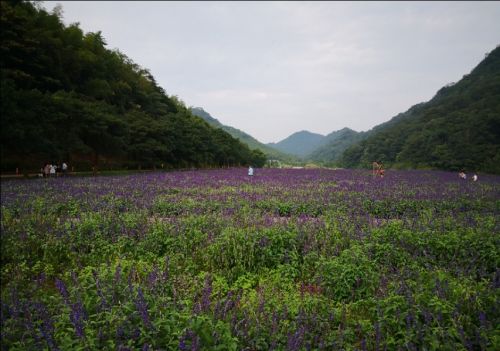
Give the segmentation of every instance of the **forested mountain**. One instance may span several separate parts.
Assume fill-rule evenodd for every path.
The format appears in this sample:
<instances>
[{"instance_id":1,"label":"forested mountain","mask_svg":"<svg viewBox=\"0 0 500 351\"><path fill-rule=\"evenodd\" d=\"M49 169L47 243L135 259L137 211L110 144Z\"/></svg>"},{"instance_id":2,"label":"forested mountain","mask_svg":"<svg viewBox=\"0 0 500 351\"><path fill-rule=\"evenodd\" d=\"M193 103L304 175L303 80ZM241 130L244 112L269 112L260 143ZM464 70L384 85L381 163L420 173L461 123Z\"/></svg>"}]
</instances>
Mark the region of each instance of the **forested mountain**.
<instances>
[{"instance_id":1,"label":"forested mountain","mask_svg":"<svg viewBox=\"0 0 500 351\"><path fill-rule=\"evenodd\" d=\"M219 122L216 118L213 117L201 107L190 107L190 112L196 116L200 117L204 120L209 124L217 128L223 128L224 126L223 124Z\"/></svg>"},{"instance_id":2,"label":"forested mountain","mask_svg":"<svg viewBox=\"0 0 500 351\"><path fill-rule=\"evenodd\" d=\"M271 143L267 144L267 145L286 153L287 153L301 157L304 157L313 151L322 144L326 136L319 134L313 133L304 130L295 133L277 143Z\"/></svg>"},{"instance_id":3,"label":"forested mountain","mask_svg":"<svg viewBox=\"0 0 500 351\"><path fill-rule=\"evenodd\" d=\"M266 157L259 150L252 150L224 131L213 127L191 113L180 100L165 93L148 70L141 67L118 50L108 50L102 32L84 33L77 24L65 26L57 9L51 13L30 2L1 1L1 46L0 51L1 87L1 148L2 170L23 169L39 169L44 162L68 162L81 168L97 167L149 167L162 165L170 167L211 166L247 164L262 165Z\"/></svg>"},{"instance_id":4,"label":"forested mountain","mask_svg":"<svg viewBox=\"0 0 500 351\"><path fill-rule=\"evenodd\" d=\"M339 159L343 152L345 150L350 146L361 140L364 137L365 133L355 131L348 128L344 128L326 135L321 145L308 154L306 158L316 161L328 163L335 163Z\"/></svg>"},{"instance_id":5,"label":"forested mountain","mask_svg":"<svg viewBox=\"0 0 500 351\"><path fill-rule=\"evenodd\" d=\"M205 120L210 125L223 130L230 134L232 136L248 146L248 147L252 149L256 149L262 151L268 158L273 159L278 159L284 161L293 161L294 157L283 152L281 152L271 147L260 142L254 138L250 135L240 130L233 127L229 126L223 124L218 120L212 116L201 107L191 107L190 110L193 114Z\"/></svg>"},{"instance_id":6,"label":"forested mountain","mask_svg":"<svg viewBox=\"0 0 500 351\"><path fill-rule=\"evenodd\" d=\"M366 134L366 138L348 148L341 157L340 162L344 167L371 167L372 161L383 161L385 165L400 168L431 168L451 170L458 170L463 168L468 171L480 171L500 174L500 47L496 46L471 73L466 75L456 84L450 84L440 89L430 101L416 105L387 122L374 128Z\"/></svg>"}]
</instances>

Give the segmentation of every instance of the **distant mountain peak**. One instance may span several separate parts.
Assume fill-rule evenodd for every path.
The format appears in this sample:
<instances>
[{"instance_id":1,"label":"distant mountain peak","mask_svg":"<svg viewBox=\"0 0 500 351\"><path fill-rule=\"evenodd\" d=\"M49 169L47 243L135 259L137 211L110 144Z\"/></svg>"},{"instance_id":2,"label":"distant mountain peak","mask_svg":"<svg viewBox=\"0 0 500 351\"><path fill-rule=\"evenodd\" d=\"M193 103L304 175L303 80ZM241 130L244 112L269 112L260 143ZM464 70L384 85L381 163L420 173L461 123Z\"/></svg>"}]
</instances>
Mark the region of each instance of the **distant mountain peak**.
<instances>
[{"instance_id":1,"label":"distant mountain peak","mask_svg":"<svg viewBox=\"0 0 500 351\"><path fill-rule=\"evenodd\" d=\"M276 149L269 145L264 144L260 142L256 139L250 135L236 128L222 124L220 121L212 116L206 111L201 107L189 107L192 114L201 118L214 127L219 128L225 131L235 138L239 140L243 143L247 145L252 149L258 149L268 156L274 158L274 159L287 160L291 159L292 157Z\"/></svg>"},{"instance_id":2,"label":"distant mountain peak","mask_svg":"<svg viewBox=\"0 0 500 351\"><path fill-rule=\"evenodd\" d=\"M296 132L290 135L289 138L290 136L299 135L311 135L320 136L324 136L324 135L317 133L311 132L307 130L302 130L297 132Z\"/></svg>"},{"instance_id":3,"label":"distant mountain peak","mask_svg":"<svg viewBox=\"0 0 500 351\"><path fill-rule=\"evenodd\" d=\"M288 137L276 143L272 143L268 144L268 145L273 147L283 152L284 152L301 157L304 157L320 145L325 137L324 135L313 133L309 131L305 130L301 130L292 134Z\"/></svg>"}]
</instances>

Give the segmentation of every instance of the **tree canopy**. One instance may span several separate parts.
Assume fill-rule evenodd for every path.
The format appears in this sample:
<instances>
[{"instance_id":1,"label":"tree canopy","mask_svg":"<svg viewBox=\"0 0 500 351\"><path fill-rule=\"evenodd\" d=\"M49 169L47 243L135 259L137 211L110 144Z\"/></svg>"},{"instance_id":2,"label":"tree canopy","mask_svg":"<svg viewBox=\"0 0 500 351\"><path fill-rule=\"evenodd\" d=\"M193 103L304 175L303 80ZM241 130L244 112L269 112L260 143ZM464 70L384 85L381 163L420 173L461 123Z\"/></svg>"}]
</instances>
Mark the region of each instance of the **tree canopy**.
<instances>
[{"instance_id":1,"label":"tree canopy","mask_svg":"<svg viewBox=\"0 0 500 351\"><path fill-rule=\"evenodd\" d=\"M259 165L265 164L265 157L260 151L252 150L224 131L209 126L206 122L192 114L182 101L175 96L169 96L156 82L151 73L134 62L120 51L107 49L104 37L100 31L84 33L77 24L66 25L62 22L60 9L49 12L30 2L1 1L1 44L0 51L1 87L1 143L2 171L16 168L37 169L45 162L69 161L81 167L119 167L138 166L151 167L163 165L167 167Z\"/></svg>"}]
</instances>

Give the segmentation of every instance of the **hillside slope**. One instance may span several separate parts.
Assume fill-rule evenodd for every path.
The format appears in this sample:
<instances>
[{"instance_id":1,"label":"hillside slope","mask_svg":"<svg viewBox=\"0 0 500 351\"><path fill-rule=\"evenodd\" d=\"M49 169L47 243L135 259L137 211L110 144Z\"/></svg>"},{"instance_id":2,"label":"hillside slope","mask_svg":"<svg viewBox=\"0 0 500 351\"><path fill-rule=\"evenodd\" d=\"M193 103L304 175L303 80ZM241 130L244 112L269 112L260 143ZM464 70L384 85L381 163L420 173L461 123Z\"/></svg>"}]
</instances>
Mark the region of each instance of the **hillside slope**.
<instances>
[{"instance_id":1,"label":"hillside slope","mask_svg":"<svg viewBox=\"0 0 500 351\"><path fill-rule=\"evenodd\" d=\"M180 100L165 93L148 70L141 67L118 50L108 50L102 32L84 33L77 24L63 25L59 11L49 13L38 5L28 2L11 2L1 1L0 67L1 73L1 148L2 170L38 170L45 162L58 163L65 161L81 169L93 167L109 168L136 167L158 167L227 166L243 164L262 165L266 157L259 151L252 150L224 131L210 126L198 117L193 116Z\"/></svg>"},{"instance_id":2,"label":"hillside slope","mask_svg":"<svg viewBox=\"0 0 500 351\"><path fill-rule=\"evenodd\" d=\"M416 105L385 123L378 126L367 132L366 138L346 149L339 160L342 166L349 167L370 167L373 160L382 161L388 166L400 168L430 168L450 170L458 170L463 168L469 171L480 171L500 174L500 47L497 47L485 57L479 65L455 84L450 84L440 89L430 101Z\"/></svg>"},{"instance_id":3,"label":"hillside slope","mask_svg":"<svg viewBox=\"0 0 500 351\"><path fill-rule=\"evenodd\" d=\"M359 141L364 137L365 133L360 133L348 128L344 128L326 135L321 145L308 154L306 158L316 161L328 163L333 163L337 161L345 150L350 146Z\"/></svg>"},{"instance_id":4,"label":"hillside slope","mask_svg":"<svg viewBox=\"0 0 500 351\"><path fill-rule=\"evenodd\" d=\"M278 150L260 142L254 138L250 135L236 128L229 126L223 124L218 120L212 116L201 107L191 107L190 109L191 113L205 120L209 124L217 128L219 128L225 131L238 140L245 144L252 149L257 149L263 152L268 158L277 159L285 161L290 161L294 159L293 156L283 152L278 151Z\"/></svg>"}]
</instances>

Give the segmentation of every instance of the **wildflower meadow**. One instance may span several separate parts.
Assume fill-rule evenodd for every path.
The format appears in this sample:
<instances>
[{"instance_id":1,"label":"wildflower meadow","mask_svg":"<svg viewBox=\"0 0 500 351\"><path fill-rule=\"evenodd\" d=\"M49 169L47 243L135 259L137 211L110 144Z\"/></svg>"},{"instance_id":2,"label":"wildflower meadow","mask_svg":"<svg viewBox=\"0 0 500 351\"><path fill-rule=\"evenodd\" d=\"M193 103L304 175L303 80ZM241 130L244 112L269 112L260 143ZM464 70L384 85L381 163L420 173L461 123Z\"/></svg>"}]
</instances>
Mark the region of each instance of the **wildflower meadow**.
<instances>
[{"instance_id":1,"label":"wildflower meadow","mask_svg":"<svg viewBox=\"0 0 500 351\"><path fill-rule=\"evenodd\" d=\"M248 176L245 168L145 173L130 175L1 181L1 350L476 350L500 350L500 215L500 176L480 175L478 182L460 179L455 173L434 171L389 171L384 178L373 177L369 171L317 169L257 169L253 177Z\"/></svg>"}]
</instances>

